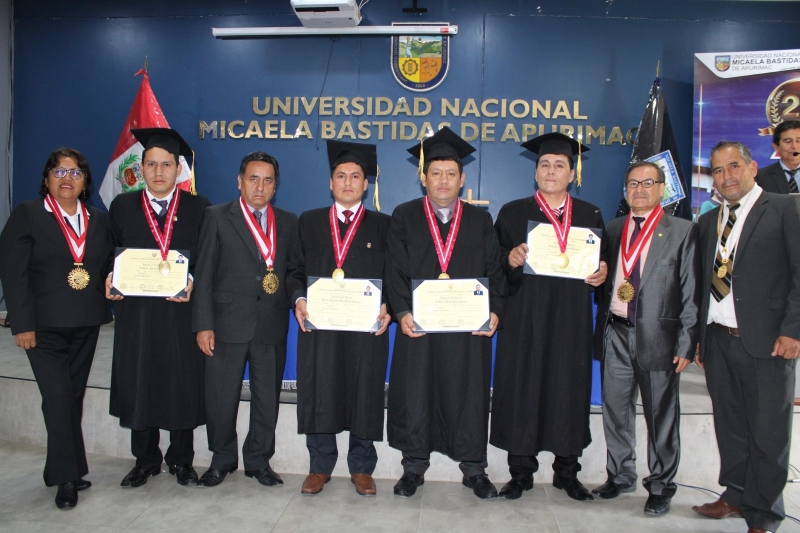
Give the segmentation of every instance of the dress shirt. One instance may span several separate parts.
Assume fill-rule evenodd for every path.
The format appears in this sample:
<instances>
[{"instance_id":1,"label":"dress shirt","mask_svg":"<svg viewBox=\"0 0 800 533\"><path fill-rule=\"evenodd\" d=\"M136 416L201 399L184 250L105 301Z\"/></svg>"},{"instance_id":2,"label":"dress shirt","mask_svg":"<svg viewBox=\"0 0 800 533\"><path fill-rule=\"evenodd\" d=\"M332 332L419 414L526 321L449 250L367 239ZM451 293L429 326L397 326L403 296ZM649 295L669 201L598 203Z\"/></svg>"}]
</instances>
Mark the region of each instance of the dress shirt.
<instances>
[{"instance_id":1,"label":"dress shirt","mask_svg":"<svg viewBox=\"0 0 800 533\"><path fill-rule=\"evenodd\" d=\"M148 190L150 189L145 188L145 192L151 205L158 216L161 216L161 213L156 209L160 209L159 204L155 203L154 200L167 200L167 207L164 209L169 209L170 204L178 187L174 187L172 191L164 198L157 198Z\"/></svg>"},{"instance_id":2,"label":"dress shirt","mask_svg":"<svg viewBox=\"0 0 800 533\"><path fill-rule=\"evenodd\" d=\"M612 298L610 308L611 313L624 318L627 317L628 304L621 301L617 295L616 289L612 293ZM622 245L620 245L620 252L616 267L613 289L618 288L624 281L624 277L622 265L624 260L622 260L623 254ZM653 235L645 242L640 256L639 263L640 274L643 272ZM629 216L626 229L629 247L631 244L630 240L635 226L635 222ZM645 214L636 216L642 216L646 219L642 223L642 230L649 218L653 213L654 209Z\"/></svg>"},{"instance_id":3,"label":"dress shirt","mask_svg":"<svg viewBox=\"0 0 800 533\"><path fill-rule=\"evenodd\" d=\"M346 208L337 202L335 202L336 212L337 212L337 216L340 222L347 222L343 213L346 209L352 212L351 221L354 220L356 214L361 206L362 201L360 201L350 208Z\"/></svg>"},{"instance_id":4,"label":"dress shirt","mask_svg":"<svg viewBox=\"0 0 800 533\"><path fill-rule=\"evenodd\" d=\"M79 238L84 231L85 225L82 220L82 209L80 200L77 200L77 207L75 215L69 215L62 209L60 205L56 202L60 212L61 219L67 219ZM53 212L47 202L44 202L45 211Z\"/></svg>"}]
</instances>

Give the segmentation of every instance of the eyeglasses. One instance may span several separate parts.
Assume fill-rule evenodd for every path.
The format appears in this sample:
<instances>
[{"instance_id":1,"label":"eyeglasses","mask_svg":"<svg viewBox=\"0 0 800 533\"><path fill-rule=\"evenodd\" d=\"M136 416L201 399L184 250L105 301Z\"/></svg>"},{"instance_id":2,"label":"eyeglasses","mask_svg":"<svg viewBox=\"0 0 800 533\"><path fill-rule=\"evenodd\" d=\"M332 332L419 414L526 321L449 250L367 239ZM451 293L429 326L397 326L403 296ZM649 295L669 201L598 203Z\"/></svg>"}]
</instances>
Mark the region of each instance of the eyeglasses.
<instances>
[{"instance_id":1,"label":"eyeglasses","mask_svg":"<svg viewBox=\"0 0 800 533\"><path fill-rule=\"evenodd\" d=\"M52 168L51 173L57 178L62 179L68 176L71 179L76 181L84 177L85 173L79 169L67 169L60 167L57 168L53 169Z\"/></svg>"},{"instance_id":2,"label":"eyeglasses","mask_svg":"<svg viewBox=\"0 0 800 533\"><path fill-rule=\"evenodd\" d=\"M641 185L644 188L648 189L653 187L657 183L666 183L663 181L658 181L651 179L647 179L639 181L635 180L630 180L626 182L626 187L629 189L634 189Z\"/></svg>"}]
</instances>

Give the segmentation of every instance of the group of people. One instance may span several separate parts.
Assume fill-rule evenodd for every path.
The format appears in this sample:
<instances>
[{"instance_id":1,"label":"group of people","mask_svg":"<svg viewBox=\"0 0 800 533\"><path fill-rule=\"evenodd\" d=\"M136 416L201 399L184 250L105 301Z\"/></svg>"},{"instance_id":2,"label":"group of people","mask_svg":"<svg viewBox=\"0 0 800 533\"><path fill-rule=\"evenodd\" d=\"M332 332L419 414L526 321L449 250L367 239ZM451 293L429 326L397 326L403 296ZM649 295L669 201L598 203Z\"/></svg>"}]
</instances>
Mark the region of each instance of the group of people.
<instances>
[{"instance_id":1,"label":"group of people","mask_svg":"<svg viewBox=\"0 0 800 533\"><path fill-rule=\"evenodd\" d=\"M761 175L746 145L723 140L711 150L711 173L722 204L693 222L667 215L660 205L666 179L660 166L640 160L624 176L630 214L605 224L599 208L568 194L576 173L574 158L589 149L561 133L544 134L522 145L536 154L536 194L503 205L495 222L487 211L458 199L465 180L463 160L475 149L446 127L408 150L418 160L424 197L398 205L391 217L363 206L369 177L377 175L376 145L328 141L332 205L296 215L270 205L279 182L279 162L262 151L245 155L238 171L239 198L217 206L176 187L180 156L192 153L177 131L166 129L131 130L145 148L141 158L145 189L117 196L106 214L86 204L92 177L86 160L77 150L59 149L46 161L40 198L16 206L0 237L0 272L17 345L26 350L42 394L49 449L43 477L47 486L58 486L56 506L74 508L80 491L90 487L81 428L83 397L100 325L111 321L107 300L115 300L115 328L110 413L131 431L131 451L137 462L120 485L133 488L160 473L163 462L179 483L213 488L239 467L236 421L245 363L250 365L250 424L242 449L245 475L268 487L284 484L272 467L290 309L298 320L297 431L305 435L311 465L300 492L315 495L330 481L338 456L336 434L349 430L347 464L357 493L375 495L376 441L383 440L384 412L389 445L402 452L403 473L393 490L397 497L412 497L424 481L433 451L459 462L464 484L480 499L516 499L532 488L540 451L554 453L552 485L576 500L609 499L635 490L635 403L640 392L648 433L647 514L668 513L680 457L678 376L693 360L706 370L721 461L720 482L726 489L718 501L694 508L707 517L744 516L752 532L775 531L784 517L782 491L788 472L795 361L800 352L800 212L796 198L771 192L798 192L794 173L800 165L800 121L778 126L773 140L782 167ZM413 319L412 280L488 279L489 327L476 332L424 333ZM380 309L374 332L332 331L307 327L309 277L382 280ZM123 297L111 285L115 247L188 250L189 283L180 297ZM572 228L592 228L600 237L599 268L583 280L527 273L529 221L552 225L564 257ZM608 480L590 492L579 480L580 456L590 443L589 416L593 354L603 362L603 414ZM488 443L508 452L509 480L498 492L486 474ZM204 423L213 457L209 469L199 478L193 467L193 430ZM383 402L389 343L386 329L397 322L387 409ZM499 328L495 372L491 399L492 337ZM166 456L158 447L161 429L171 432Z\"/></svg>"}]
</instances>

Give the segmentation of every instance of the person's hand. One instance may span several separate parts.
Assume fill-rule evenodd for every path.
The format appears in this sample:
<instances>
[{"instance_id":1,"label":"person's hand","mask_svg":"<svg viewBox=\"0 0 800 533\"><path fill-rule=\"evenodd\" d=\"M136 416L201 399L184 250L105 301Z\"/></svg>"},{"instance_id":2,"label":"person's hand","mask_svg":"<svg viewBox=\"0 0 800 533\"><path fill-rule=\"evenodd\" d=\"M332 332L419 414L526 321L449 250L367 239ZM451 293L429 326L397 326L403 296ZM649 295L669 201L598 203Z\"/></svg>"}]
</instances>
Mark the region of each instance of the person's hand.
<instances>
[{"instance_id":1,"label":"person's hand","mask_svg":"<svg viewBox=\"0 0 800 533\"><path fill-rule=\"evenodd\" d=\"M797 359L800 355L800 340L785 336L779 336L776 341L771 356L779 356L785 359Z\"/></svg>"},{"instance_id":2,"label":"person's hand","mask_svg":"<svg viewBox=\"0 0 800 533\"><path fill-rule=\"evenodd\" d=\"M306 320L309 316L307 309L307 303L305 298L301 298L296 301L295 307L295 317L298 323L299 328L304 332L311 332L308 330L304 327L305 318Z\"/></svg>"},{"instance_id":3,"label":"person's hand","mask_svg":"<svg viewBox=\"0 0 800 533\"><path fill-rule=\"evenodd\" d=\"M676 368L676 373L680 373L688 367L690 363L689 359L683 358L676 355L673 359L673 363L677 365Z\"/></svg>"},{"instance_id":4,"label":"person's hand","mask_svg":"<svg viewBox=\"0 0 800 533\"><path fill-rule=\"evenodd\" d=\"M213 354L215 343L215 336L213 330L205 330L197 332L197 342L199 347L204 354L208 356L213 356Z\"/></svg>"},{"instance_id":5,"label":"person's hand","mask_svg":"<svg viewBox=\"0 0 800 533\"><path fill-rule=\"evenodd\" d=\"M193 281L190 277L188 280L188 285L183 289L186 293L186 297L170 297L166 298L167 301L179 303L185 303L190 301L191 293L193 289Z\"/></svg>"},{"instance_id":6,"label":"person's hand","mask_svg":"<svg viewBox=\"0 0 800 533\"><path fill-rule=\"evenodd\" d=\"M483 336L489 337L493 336L496 331L497 327L499 323L499 319L496 314L492 312L490 315L490 331L477 331L472 333L472 335Z\"/></svg>"},{"instance_id":7,"label":"person's hand","mask_svg":"<svg viewBox=\"0 0 800 533\"><path fill-rule=\"evenodd\" d=\"M406 335L411 338L418 338L424 335L424 333L417 333L412 314L408 313L400 319L400 325L402 333Z\"/></svg>"},{"instance_id":8,"label":"person's hand","mask_svg":"<svg viewBox=\"0 0 800 533\"><path fill-rule=\"evenodd\" d=\"M509 267L516 268L524 264L527 258L528 251L528 247L526 243L522 243L516 247L511 250L508 257Z\"/></svg>"},{"instance_id":9,"label":"person's hand","mask_svg":"<svg viewBox=\"0 0 800 533\"><path fill-rule=\"evenodd\" d=\"M22 348L26 350L36 347L36 340L35 331L30 331L21 333L15 335L15 341L17 346Z\"/></svg>"},{"instance_id":10,"label":"person's hand","mask_svg":"<svg viewBox=\"0 0 800 533\"><path fill-rule=\"evenodd\" d=\"M608 264L604 261L600 261L598 270L586 278L585 277L585 282L593 287L597 287L604 283L607 277L608 271Z\"/></svg>"},{"instance_id":11,"label":"person's hand","mask_svg":"<svg viewBox=\"0 0 800 533\"><path fill-rule=\"evenodd\" d=\"M695 358L695 363L702 369L706 368L705 367L704 363L702 360L700 350L700 345L698 342L696 349Z\"/></svg>"},{"instance_id":12,"label":"person's hand","mask_svg":"<svg viewBox=\"0 0 800 533\"><path fill-rule=\"evenodd\" d=\"M381 304L380 312L377 319L381 324L380 328L374 334L377 336L383 334L387 329L391 321L391 318L387 311L386 304Z\"/></svg>"},{"instance_id":13,"label":"person's hand","mask_svg":"<svg viewBox=\"0 0 800 533\"><path fill-rule=\"evenodd\" d=\"M122 295L111 295L112 283L112 273L109 273L105 281L105 294L106 298L111 300L118 301L123 299Z\"/></svg>"}]
</instances>

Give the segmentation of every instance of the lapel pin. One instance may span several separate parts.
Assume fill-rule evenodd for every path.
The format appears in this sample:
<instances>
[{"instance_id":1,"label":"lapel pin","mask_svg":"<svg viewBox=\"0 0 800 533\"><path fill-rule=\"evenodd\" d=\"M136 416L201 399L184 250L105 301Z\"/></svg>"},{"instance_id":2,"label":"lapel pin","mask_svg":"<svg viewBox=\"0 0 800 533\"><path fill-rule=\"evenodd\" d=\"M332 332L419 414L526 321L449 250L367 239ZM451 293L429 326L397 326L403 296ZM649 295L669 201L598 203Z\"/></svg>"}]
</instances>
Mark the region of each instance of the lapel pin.
<instances>
[{"instance_id":1,"label":"lapel pin","mask_svg":"<svg viewBox=\"0 0 800 533\"><path fill-rule=\"evenodd\" d=\"M178 217L176 215L174 218L175 223L176 222L178 221Z\"/></svg>"},{"instance_id":2,"label":"lapel pin","mask_svg":"<svg viewBox=\"0 0 800 533\"><path fill-rule=\"evenodd\" d=\"M662 233L659 233L658 236L661 237L662 237Z\"/></svg>"},{"instance_id":3,"label":"lapel pin","mask_svg":"<svg viewBox=\"0 0 800 533\"><path fill-rule=\"evenodd\" d=\"M367 243L367 248L371 248L372 244L371 246L371 243Z\"/></svg>"}]
</instances>

